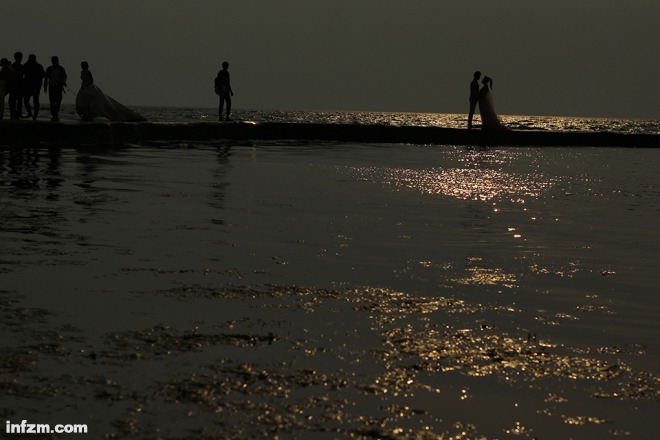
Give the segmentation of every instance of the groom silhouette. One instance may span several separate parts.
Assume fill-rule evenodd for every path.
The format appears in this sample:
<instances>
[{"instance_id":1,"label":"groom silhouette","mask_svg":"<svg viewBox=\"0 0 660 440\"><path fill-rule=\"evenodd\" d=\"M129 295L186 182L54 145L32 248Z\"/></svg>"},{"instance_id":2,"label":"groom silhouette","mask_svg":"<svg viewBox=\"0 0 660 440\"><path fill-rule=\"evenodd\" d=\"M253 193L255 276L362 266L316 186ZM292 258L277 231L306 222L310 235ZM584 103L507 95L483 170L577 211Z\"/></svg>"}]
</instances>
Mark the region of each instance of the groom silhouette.
<instances>
[{"instance_id":1,"label":"groom silhouette","mask_svg":"<svg viewBox=\"0 0 660 440\"><path fill-rule=\"evenodd\" d=\"M470 108L468 118L468 129L472 129L472 121L479 99L479 91L480 89L479 84L479 80L481 76L481 71L475 71L473 77L473 79L470 84L470 98L469 96Z\"/></svg>"}]
</instances>

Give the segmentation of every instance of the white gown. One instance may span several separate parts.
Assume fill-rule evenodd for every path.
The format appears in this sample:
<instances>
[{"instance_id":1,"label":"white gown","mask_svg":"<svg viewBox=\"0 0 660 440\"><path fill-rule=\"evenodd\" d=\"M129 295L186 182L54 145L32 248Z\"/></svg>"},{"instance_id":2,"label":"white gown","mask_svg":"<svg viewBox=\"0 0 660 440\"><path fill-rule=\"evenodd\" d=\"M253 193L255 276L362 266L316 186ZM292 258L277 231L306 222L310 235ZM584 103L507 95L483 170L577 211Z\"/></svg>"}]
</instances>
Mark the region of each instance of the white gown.
<instances>
[{"instance_id":1,"label":"white gown","mask_svg":"<svg viewBox=\"0 0 660 440\"><path fill-rule=\"evenodd\" d=\"M104 94L101 89L93 83L91 72L87 71L83 71L81 75L83 83L76 97L76 112L85 120L97 117L104 117L111 121L134 122L145 121L146 119L136 112L128 108L112 98Z\"/></svg>"},{"instance_id":2,"label":"white gown","mask_svg":"<svg viewBox=\"0 0 660 440\"><path fill-rule=\"evenodd\" d=\"M494 104L492 96L492 92L486 85L480 90L479 107L482 124L482 129L497 129L501 130L506 128L501 121L494 108Z\"/></svg>"}]
</instances>

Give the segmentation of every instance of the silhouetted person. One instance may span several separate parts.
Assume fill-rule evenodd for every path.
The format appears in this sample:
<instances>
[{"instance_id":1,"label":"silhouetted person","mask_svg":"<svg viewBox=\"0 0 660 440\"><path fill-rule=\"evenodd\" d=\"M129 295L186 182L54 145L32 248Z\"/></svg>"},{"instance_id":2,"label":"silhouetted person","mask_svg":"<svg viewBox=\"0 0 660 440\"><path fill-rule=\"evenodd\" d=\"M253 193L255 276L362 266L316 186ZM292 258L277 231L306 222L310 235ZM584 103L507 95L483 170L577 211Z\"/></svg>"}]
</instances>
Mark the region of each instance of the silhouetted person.
<instances>
[{"instance_id":1,"label":"silhouetted person","mask_svg":"<svg viewBox=\"0 0 660 440\"><path fill-rule=\"evenodd\" d=\"M83 88L91 85L94 84L94 81L92 73L89 69L89 65L88 62L84 61L82 62L81 63L81 88Z\"/></svg>"},{"instance_id":2,"label":"silhouetted person","mask_svg":"<svg viewBox=\"0 0 660 440\"><path fill-rule=\"evenodd\" d=\"M481 76L481 71L475 71L473 77L473 79L470 84L470 96L469 98L470 106L468 118L468 129L472 129L472 122L476 107L479 101L479 93L480 91L479 80Z\"/></svg>"},{"instance_id":3,"label":"silhouetted person","mask_svg":"<svg viewBox=\"0 0 660 440\"><path fill-rule=\"evenodd\" d=\"M80 115L83 120L89 120L95 117L103 117L113 121L136 122L147 120L136 112L123 105L109 96L104 94L100 88L95 85L92 73L87 62L83 61L81 64L81 87L78 92L76 98L76 112Z\"/></svg>"},{"instance_id":4,"label":"silhouetted person","mask_svg":"<svg viewBox=\"0 0 660 440\"><path fill-rule=\"evenodd\" d=\"M233 94L230 83L230 76L228 71L229 63L225 61L222 64L222 70L219 71L215 80L215 93L219 95L219 120L222 120L222 114L225 101L226 103L226 120L230 121L231 101L231 97Z\"/></svg>"},{"instance_id":5,"label":"silhouetted person","mask_svg":"<svg viewBox=\"0 0 660 440\"><path fill-rule=\"evenodd\" d=\"M13 119L18 119L22 118L22 105L24 92L23 91L24 86L23 71L23 67L22 63L23 55L21 52L14 52L14 62L11 66L14 71L16 76L16 80L9 91L9 96L10 118Z\"/></svg>"},{"instance_id":6,"label":"silhouetted person","mask_svg":"<svg viewBox=\"0 0 660 440\"><path fill-rule=\"evenodd\" d=\"M494 103L492 91L493 85L493 80L487 76L485 76L482 81L483 85L479 92L479 108L481 117L482 127L483 130L506 130L506 128L497 114L494 107Z\"/></svg>"},{"instance_id":7,"label":"silhouetted person","mask_svg":"<svg viewBox=\"0 0 660 440\"><path fill-rule=\"evenodd\" d=\"M90 120L95 116L92 109L95 105L97 100L95 96L90 95L90 97L83 93L84 89L94 85L94 81L92 73L89 69L89 64L84 60L81 64L81 88L76 98L76 110L83 120Z\"/></svg>"},{"instance_id":8,"label":"silhouetted person","mask_svg":"<svg viewBox=\"0 0 660 440\"><path fill-rule=\"evenodd\" d=\"M0 119L2 119L4 115L4 111L5 97L9 92L13 85L16 80L16 76L14 71L11 66L9 60L3 57L0 61Z\"/></svg>"},{"instance_id":9,"label":"silhouetted person","mask_svg":"<svg viewBox=\"0 0 660 440\"><path fill-rule=\"evenodd\" d=\"M66 86L67 76L65 69L59 64L59 60L57 56L53 56L51 59L52 65L47 68L45 73L44 92L48 92L49 96L51 115L51 121L59 121L59 112L61 105L64 88Z\"/></svg>"},{"instance_id":10,"label":"silhouetted person","mask_svg":"<svg viewBox=\"0 0 660 440\"><path fill-rule=\"evenodd\" d=\"M32 117L33 121L37 119L38 114L40 107L40 102L39 98L41 89L45 75L45 71L43 66L37 62L36 55L30 54L27 62L23 65L24 83L24 104L27 111L27 118ZM34 110L33 112L30 103L30 99L32 99L34 106Z\"/></svg>"}]
</instances>

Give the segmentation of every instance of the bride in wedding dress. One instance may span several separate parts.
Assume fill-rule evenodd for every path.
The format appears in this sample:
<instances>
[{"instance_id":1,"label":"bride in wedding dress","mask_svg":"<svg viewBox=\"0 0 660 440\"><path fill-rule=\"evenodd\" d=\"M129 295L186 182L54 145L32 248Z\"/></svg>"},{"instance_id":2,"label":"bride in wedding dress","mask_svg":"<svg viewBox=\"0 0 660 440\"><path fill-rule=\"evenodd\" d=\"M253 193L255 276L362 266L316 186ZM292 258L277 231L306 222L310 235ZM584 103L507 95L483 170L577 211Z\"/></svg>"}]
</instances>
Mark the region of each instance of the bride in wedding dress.
<instances>
[{"instance_id":1,"label":"bride in wedding dress","mask_svg":"<svg viewBox=\"0 0 660 440\"><path fill-rule=\"evenodd\" d=\"M93 77L87 62L81 62L82 70L81 75L82 85L76 97L76 112L81 116L83 120L89 120L95 117L105 117L111 121L134 122L145 121L146 119L134 111L126 107L112 98L104 94L94 83Z\"/></svg>"},{"instance_id":2,"label":"bride in wedding dress","mask_svg":"<svg viewBox=\"0 0 660 440\"><path fill-rule=\"evenodd\" d=\"M482 81L482 87L479 92L479 107L482 124L482 129L493 130L505 130L506 128L501 121L494 108L494 104L492 94L493 80L489 77L485 76Z\"/></svg>"}]
</instances>

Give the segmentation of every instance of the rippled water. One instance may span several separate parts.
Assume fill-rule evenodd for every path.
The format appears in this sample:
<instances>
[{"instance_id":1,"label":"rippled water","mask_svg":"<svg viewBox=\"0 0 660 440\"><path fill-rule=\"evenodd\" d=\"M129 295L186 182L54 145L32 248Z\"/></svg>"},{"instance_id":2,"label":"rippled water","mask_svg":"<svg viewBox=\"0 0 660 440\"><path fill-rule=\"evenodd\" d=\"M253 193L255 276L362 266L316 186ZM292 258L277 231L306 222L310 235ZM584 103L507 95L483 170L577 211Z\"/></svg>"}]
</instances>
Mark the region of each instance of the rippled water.
<instances>
[{"instance_id":1,"label":"rippled water","mask_svg":"<svg viewBox=\"0 0 660 440\"><path fill-rule=\"evenodd\" d=\"M296 111L235 109L232 114L233 119L261 122L283 122L337 124L366 124L408 126L423 126L455 128L466 128L466 114L419 113L340 111ZM660 120L590 118L586 117L530 116L502 115L502 119L506 126L515 130L532 130L631 133L660 134ZM201 122L217 120L217 109L197 108L139 107L135 109L151 121ZM79 120L73 108L64 106L63 120ZM480 123L477 115L475 122L476 126Z\"/></svg>"},{"instance_id":2,"label":"rippled water","mask_svg":"<svg viewBox=\"0 0 660 440\"><path fill-rule=\"evenodd\" d=\"M251 142L237 143L130 145L119 148L0 149L0 315L0 410L9 421L89 423L94 438L242 438L286 436L305 438L648 438L656 433L655 415L660 394L657 269L660 192L657 180L659 151L606 148L485 148L330 143Z\"/></svg>"},{"instance_id":3,"label":"rippled water","mask_svg":"<svg viewBox=\"0 0 660 440\"><path fill-rule=\"evenodd\" d=\"M233 116L237 119L252 120L262 122L282 122L366 124L410 126L434 126L452 128L466 128L466 114L402 113L390 112L292 111L237 110ZM562 131L635 133L660 134L660 121L644 120L567 117L551 116L528 116L502 115L502 119L507 127L517 130L537 130ZM216 115L213 109L188 109L182 112L178 109L167 110L160 108L153 109L144 109L143 113L156 120L162 119L169 120L183 118L187 120L215 120Z\"/></svg>"}]
</instances>

